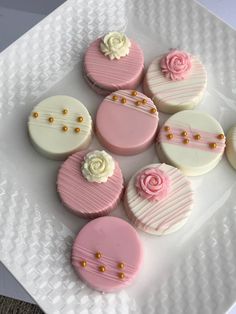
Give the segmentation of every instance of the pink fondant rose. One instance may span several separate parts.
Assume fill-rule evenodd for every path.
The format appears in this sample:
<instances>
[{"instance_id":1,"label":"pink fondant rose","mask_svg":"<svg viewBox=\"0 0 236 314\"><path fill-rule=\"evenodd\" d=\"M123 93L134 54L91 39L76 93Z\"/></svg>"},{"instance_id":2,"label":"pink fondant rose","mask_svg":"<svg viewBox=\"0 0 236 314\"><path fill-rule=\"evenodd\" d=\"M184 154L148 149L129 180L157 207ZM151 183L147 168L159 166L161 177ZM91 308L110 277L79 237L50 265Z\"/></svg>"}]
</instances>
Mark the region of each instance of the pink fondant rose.
<instances>
[{"instance_id":1,"label":"pink fondant rose","mask_svg":"<svg viewBox=\"0 0 236 314\"><path fill-rule=\"evenodd\" d=\"M190 55L183 51L175 50L173 50L167 54L161 59L160 64L161 70L164 75L168 78L172 80L182 80L186 78L186 77L189 73L192 67L192 63Z\"/></svg>"},{"instance_id":2,"label":"pink fondant rose","mask_svg":"<svg viewBox=\"0 0 236 314\"><path fill-rule=\"evenodd\" d=\"M162 171L157 168L149 168L142 171L137 175L136 180L136 188L138 193L141 197L149 200L150 201L158 201L162 199L167 196L169 190L170 184L170 180L168 176Z\"/></svg>"}]
</instances>

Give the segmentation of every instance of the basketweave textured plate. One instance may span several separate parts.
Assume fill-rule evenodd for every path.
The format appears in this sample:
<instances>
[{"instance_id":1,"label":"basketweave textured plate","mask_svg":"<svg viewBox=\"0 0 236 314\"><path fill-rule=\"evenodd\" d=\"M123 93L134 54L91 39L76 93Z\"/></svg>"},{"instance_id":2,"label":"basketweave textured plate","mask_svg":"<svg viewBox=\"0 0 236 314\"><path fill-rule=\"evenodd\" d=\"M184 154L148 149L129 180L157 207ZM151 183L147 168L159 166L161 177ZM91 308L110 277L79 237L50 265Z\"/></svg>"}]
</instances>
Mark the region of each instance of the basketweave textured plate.
<instances>
[{"instance_id":1,"label":"basketweave textured plate","mask_svg":"<svg viewBox=\"0 0 236 314\"><path fill-rule=\"evenodd\" d=\"M86 222L64 210L55 191L55 179L60 163L46 159L35 152L29 141L26 128L27 116L38 101L50 95L65 94L79 98L87 107L93 116L102 98L88 88L82 77L81 64L84 51L91 41L110 30L122 30L138 41L144 50L146 65L157 55L177 46L198 55L207 66L209 82L205 99L198 109L208 112L218 119L226 131L236 120L236 33L193 1L185 0L119 0L87 0L69 0L7 49L0 56L0 231L0 259L44 310L49 314L96 313L170 313L223 314L236 299L236 198L236 174L224 158L217 168L204 176L191 179L195 192L195 208L187 224L179 232L160 238L139 232L145 248L145 259L142 271L132 286L115 294L101 294L90 289L79 280L70 265L70 251L74 236ZM147 164L158 162L154 145L145 152L136 156L125 157L115 156L120 163L127 181L135 171ZM121 204L114 214L126 218ZM100 148L99 143L94 139L91 147ZM161 114L161 121L168 117Z\"/></svg>"}]
</instances>

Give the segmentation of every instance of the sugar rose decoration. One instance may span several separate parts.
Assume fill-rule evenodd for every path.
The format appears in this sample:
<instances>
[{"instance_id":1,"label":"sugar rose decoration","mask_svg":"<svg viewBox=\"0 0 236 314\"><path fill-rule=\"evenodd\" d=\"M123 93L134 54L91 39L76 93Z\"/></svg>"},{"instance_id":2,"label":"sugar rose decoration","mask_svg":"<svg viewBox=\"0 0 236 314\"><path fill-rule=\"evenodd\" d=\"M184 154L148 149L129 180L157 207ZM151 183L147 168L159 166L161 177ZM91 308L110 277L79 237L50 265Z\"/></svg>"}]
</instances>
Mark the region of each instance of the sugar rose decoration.
<instances>
[{"instance_id":1,"label":"sugar rose decoration","mask_svg":"<svg viewBox=\"0 0 236 314\"><path fill-rule=\"evenodd\" d=\"M129 53L129 49L131 45L131 43L127 36L122 33L118 32L111 32L106 35L105 35L100 44L100 48L102 52L105 56L108 56L111 60L116 59L120 59L120 58L128 55Z\"/></svg>"},{"instance_id":2,"label":"sugar rose decoration","mask_svg":"<svg viewBox=\"0 0 236 314\"><path fill-rule=\"evenodd\" d=\"M168 79L175 80L183 80L187 77L190 72L192 67L192 63L191 56L187 53L183 51L175 50L173 50L167 54L161 59L160 63L160 67L162 72Z\"/></svg>"},{"instance_id":3,"label":"sugar rose decoration","mask_svg":"<svg viewBox=\"0 0 236 314\"><path fill-rule=\"evenodd\" d=\"M84 162L82 164L81 170L83 175L89 182L93 182L102 183L107 182L108 178L112 176L114 172L115 168L115 163L113 159L109 154L104 151L100 151L96 150L87 154L84 158Z\"/></svg>"},{"instance_id":4,"label":"sugar rose decoration","mask_svg":"<svg viewBox=\"0 0 236 314\"><path fill-rule=\"evenodd\" d=\"M139 173L136 178L136 188L139 195L143 198L153 202L154 201L159 201L167 196L170 186L170 180L168 176L162 171L157 168L148 168Z\"/></svg>"}]
</instances>

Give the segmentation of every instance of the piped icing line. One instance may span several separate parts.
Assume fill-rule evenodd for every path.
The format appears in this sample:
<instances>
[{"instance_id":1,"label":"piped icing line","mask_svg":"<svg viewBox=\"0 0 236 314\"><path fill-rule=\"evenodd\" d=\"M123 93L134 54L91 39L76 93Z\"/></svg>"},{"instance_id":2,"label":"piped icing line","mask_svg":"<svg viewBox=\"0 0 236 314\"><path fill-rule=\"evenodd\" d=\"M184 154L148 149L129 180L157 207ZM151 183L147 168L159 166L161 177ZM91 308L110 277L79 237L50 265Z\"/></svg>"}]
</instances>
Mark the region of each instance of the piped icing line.
<instances>
[{"instance_id":1,"label":"piped icing line","mask_svg":"<svg viewBox=\"0 0 236 314\"><path fill-rule=\"evenodd\" d=\"M223 152L225 147L225 138L220 140L218 138L218 134L212 133L198 129L192 128L188 125L183 125L180 127L169 125L170 130L167 132L163 127L159 133L157 140L160 143L164 142L175 145L182 145L188 148L194 148L202 150L209 151L216 153ZM215 142L216 146L213 150L210 145ZM172 139L168 138L168 133L173 135ZM184 138L189 140L188 144L184 143ZM196 140L195 137L196 135L200 135L200 139ZM185 136L182 135L183 132L187 132L187 135Z\"/></svg>"},{"instance_id":2,"label":"piped icing line","mask_svg":"<svg viewBox=\"0 0 236 314\"><path fill-rule=\"evenodd\" d=\"M110 94L107 98L108 101L117 105L129 107L130 108L144 113L150 115L148 116L156 117L158 114L158 112L156 111L153 113L150 112L151 109L155 109L156 110L156 108L151 99L143 96L138 93L137 96L132 96L131 93L133 91L130 91L130 93L123 90L120 90L120 91ZM138 105L136 104L139 100L141 103L142 99L146 99L147 103L143 104L143 103ZM111 98L115 95L119 96L117 97L119 98L115 101ZM121 99L124 98L126 99L126 103L121 103Z\"/></svg>"}]
</instances>

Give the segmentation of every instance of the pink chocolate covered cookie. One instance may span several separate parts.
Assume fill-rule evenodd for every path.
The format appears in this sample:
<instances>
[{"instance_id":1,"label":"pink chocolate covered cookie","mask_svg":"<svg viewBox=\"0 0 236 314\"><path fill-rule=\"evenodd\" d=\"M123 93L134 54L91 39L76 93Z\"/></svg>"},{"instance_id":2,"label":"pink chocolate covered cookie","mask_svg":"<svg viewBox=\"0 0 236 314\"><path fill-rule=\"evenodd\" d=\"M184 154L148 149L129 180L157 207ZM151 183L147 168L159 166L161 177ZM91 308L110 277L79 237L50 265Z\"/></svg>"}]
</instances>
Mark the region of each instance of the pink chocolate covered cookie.
<instances>
[{"instance_id":1,"label":"pink chocolate covered cookie","mask_svg":"<svg viewBox=\"0 0 236 314\"><path fill-rule=\"evenodd\" d=\"M111 292L126 287L136 276L141 266L143 255L142 246L137 233L131 225L122 219L114 217L101 217L90 222L80 231L74 242L72 252L72 264L81 279L94 289L104 292Z\"/></svg>"},{"instance_id":2,"label":"pink chocolate covered cookie","mask_svg":"<svg viewBox=\"0 0 236 314\"><path fill-rule=\"evenodd\" d=\"M93 90L102 95L107 95L119 89L134 89L141 82L144 68L144 58L142 50L135 41L131 40L125 35L118 32L110 32L102 38L100 38L93 42L88 48L85 54L84 63L84 71L85 79Z\"/></svg>"},{"instance_id":3,"label":"pink chocolate covered cookie","mask_svg":"<svg viewBox=\"0 0 236 314\"><path fill-rule=\"evenodd\" d=\"M134 90L120 90L113 93L106 97L100 105L96 117L96 133L101 143L109 150L114 153L122 155L131 155L139 153L145 150L152 142L155 136L159 120L157 111L155 106L151 99L139 92Z\"/></svg>"},{"instance_id":4,"label":"pink chocolate covered cookie","mask_svg":"<svg viewBox=\"0 0 236 314\"><path fill-rule=\"evenodd\" d=\"M72 155L63 163L59 171L57 182L57 189L63 203L76 214L85 218L94 218L99 216L106 215L113 209L115 208L119 201L123 190L123 178L121 170L117 162L108 154L104 151L99 151L85 152L83 151Z\"/></svg>"}]
</instances>

